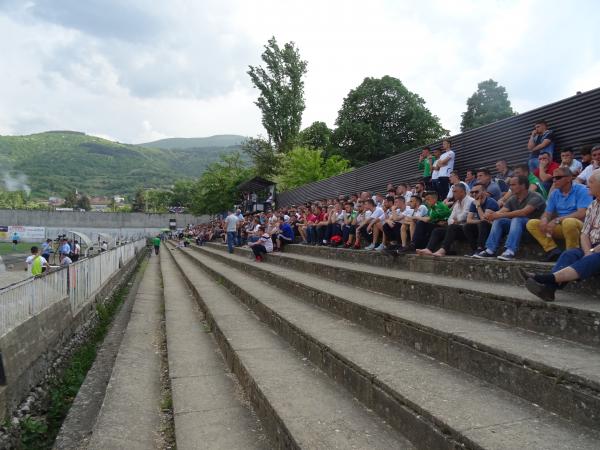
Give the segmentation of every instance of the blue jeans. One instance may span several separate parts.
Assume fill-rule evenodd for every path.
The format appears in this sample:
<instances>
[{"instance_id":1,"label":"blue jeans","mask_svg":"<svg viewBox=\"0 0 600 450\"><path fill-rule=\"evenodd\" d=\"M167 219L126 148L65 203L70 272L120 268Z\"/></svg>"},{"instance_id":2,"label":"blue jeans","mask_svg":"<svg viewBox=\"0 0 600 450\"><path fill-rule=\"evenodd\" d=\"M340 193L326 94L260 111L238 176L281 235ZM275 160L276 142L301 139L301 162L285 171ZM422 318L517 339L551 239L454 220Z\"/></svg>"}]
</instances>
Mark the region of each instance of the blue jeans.
<instances>
[{"instance_id":1,"label":"blue jeans","mask_svg":"<svg viewBox=\"0 0 600 450\"><path fill-rule=\"evenodd\" d=\"M486 243L486 248L495 253L499 248L501 240L506 233L509 233L504 247L516 254L520 243L521 238L527 222L529 219L526 217L516 217L511 219L504 218L497 219L493 221L491 230Z\"/></svg>"},{"instance_id":2,"label":"blue jeans","mask_svg":"<svg viewBox=\"0 0 600 450\"><path fill-rule=\"evenodd\" d=\"M317 243L317 231L315 226L309 226L306 228L307 240L309 244L316 243Z\"/></svg>"},{"instance_id":3,"label":"blue jeans","mask_svg":"<svg viewBox=\"0 0 600 450\"><path fill-rule=\"evenodd\" d=\"M563 252L554 266L552 270L553 273L567 267L570 267L578 273L580 279L583 280L591 277L600 273L600 253L594 253L584 257L584 252L579 248L575 248Z\"/></svg>"},{"instance_id":4,"label":"blue jeans","mask_svg":"<svg viewBox=\"0 0 600 450\"><path fill-rule=\"evenodd\" d=\"M236 241L237 233L235 232L227 232L227 244L229 253L233 253L234 247Z\"/></svg>"}]
</instances>

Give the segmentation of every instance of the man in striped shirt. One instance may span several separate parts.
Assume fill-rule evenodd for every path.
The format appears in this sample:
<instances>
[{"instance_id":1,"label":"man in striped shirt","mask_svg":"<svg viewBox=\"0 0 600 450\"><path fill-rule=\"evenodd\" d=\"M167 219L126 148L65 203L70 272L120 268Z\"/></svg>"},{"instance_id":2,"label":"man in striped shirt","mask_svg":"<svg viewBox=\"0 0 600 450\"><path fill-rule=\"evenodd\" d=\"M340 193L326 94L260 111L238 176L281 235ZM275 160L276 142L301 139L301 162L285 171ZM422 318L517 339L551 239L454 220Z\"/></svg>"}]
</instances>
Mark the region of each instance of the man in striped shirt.
<instances>
[{"instance_id":1,"label":"man in striped shirt","mask_svg":"<svg viewBox=\"0 0 600 450\"><path fill-rule=\"evenodd\" d=\"M526 288L535 295L545 301L553 301L555 297L555 291L571 281L584 280L600 273L600 201L600 171L595 171L588 180L589 193L596 198L587 209L581 236L581 248L575 248L563 252L550 273L533 274L522 270L522 274L526 280Z\"/></svg>"}]
</instances>

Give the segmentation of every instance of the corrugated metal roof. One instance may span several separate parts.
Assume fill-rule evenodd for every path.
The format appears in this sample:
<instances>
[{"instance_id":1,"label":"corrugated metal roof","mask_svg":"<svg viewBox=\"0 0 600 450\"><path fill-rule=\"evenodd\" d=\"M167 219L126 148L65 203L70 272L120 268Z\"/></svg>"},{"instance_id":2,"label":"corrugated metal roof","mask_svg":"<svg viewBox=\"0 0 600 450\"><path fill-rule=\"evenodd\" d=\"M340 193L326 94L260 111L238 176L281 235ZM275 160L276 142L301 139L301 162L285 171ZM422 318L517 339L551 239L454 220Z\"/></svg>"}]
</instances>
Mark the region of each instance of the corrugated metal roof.
<instances>
[{"instance_id":1,"label":"corrugated metal roof","mask_svg":"<svg viewBox=\"0 0 600 450\"><path fill-rule=\"evenodd\" d=\"M450 137L456 156L455 168L464 176L465 170L487 167L493 170L496 160L503 159L512 165L526 162L528 157L527 144L530 133L536 120L545 119L554 132L558 148L578 147L600 141L600 88L598 88L491 124ZM348 194L360 191L383 191L388 183L413 182L418 180L421 175L417 168L418 159L422 146L364 166L347 173L305 185L278 195L278 204L282 206L301 203L307 201L336 197L341 194ZM441 145L440 141L429 144L433 148Z\"/></svg>"}]
</instances>

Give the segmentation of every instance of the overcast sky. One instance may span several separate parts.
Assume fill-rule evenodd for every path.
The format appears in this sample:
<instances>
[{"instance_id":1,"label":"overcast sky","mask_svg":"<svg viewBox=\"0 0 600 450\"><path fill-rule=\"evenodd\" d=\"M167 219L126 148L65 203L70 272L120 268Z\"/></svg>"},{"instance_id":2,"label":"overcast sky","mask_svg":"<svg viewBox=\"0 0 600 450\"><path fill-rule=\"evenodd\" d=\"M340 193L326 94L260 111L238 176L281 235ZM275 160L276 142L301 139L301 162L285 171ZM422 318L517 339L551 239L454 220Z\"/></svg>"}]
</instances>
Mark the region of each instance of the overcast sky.
<instances>
[{"instance_id":1,"label":"overcast sky","mask_svg":"<svg viewBox=\"0 0 600 450\"><path fill-rule=\"evenodd\" d=\"M168 137L191 137L218 134L265 135L255 103L256 94L246 73L249 64L259 64L264 43L274 34L280 44L293 40L308 63L305 91L306 103L303 126L320 119L332 127L344 97L366 77L394 76L425 99L427 106L451 132L457 133L467 97L475 91L478 82L492 77L506 87L514 108L521 112L600 86L600 1L470 1L466 0L370 1L286 1L175 0L163 1L121 0L44 0L32 1L0 0L0 134L26 134L55 129L72 129L133 144Z\"/></svg>"}]
</instances>

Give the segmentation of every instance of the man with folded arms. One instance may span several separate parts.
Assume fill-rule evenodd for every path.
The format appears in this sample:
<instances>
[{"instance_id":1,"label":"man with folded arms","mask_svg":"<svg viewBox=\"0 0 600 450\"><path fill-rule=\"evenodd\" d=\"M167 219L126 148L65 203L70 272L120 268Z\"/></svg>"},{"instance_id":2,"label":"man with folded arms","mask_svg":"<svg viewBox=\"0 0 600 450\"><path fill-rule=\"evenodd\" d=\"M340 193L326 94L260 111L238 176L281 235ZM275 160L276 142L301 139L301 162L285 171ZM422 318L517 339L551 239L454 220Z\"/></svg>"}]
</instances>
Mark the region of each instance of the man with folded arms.
<instances>
[{"instance_id":1,"label":"man with folded arms","mask_svg":"<svg viewBox=\"0 0 600 450\"><path fill-rule=\"evenodd\" d=\"M557 261L561 253L555 239L564 239L567 250L579 247L580 235L587 207L593 202L587 188L581 184L573 183L573 175L569 167L558 167L553 174L553 185L555 189L551 192L548 198L545 212L540 219L531 219L526 226L529 232L543 248L546 253L545 262Z\"/></svg>"},{"instance_id":2,"label":"man with folded arms","mask_svg":"<svg viewBox=\"0 0 600 450\"><path fill-rule=\"evenodd\" d=\"M600 171L593 173L588 180L590 194L596 198L587 209L583 227L580 238L581 248L574 248L563 252L550 273L543 273L535 274L521 270L521 274L526 278L525 286L532 293L545 301L554 301L556 290L561 288L569 282L579 280L584 280L600 273L600 201Z\"/></svg>"},{"instance_id":3,"label":"man with folded arms","mask_svg":"<svg viewBox=\"0 0 600 450\"><path fill-rule=\"evenodd\" d=\"M485 220L485 214L489 212L494 212L500 209L497 201L488 196L485 185L477 184L472 188L470 194L474 200L471 205L467 217L466 223L463 228L465 236L472 250L472 254L466 256L473 256L485 249L485 243L489 235L492 225L491 221Z\"/></svg>"},{"instance_id":4,"label":"man with folded arms","mask_svg":"<svg viewBox=\"0 0 600 450\"><path fill-rule=\"evenodd\" d=\"M459 238L465 238L463 231L463 225L466 221L467 215L473 200L467 193L465 186L459 183L453 186L454 192L454 202L452 207L452 211L448 219L448 227L440 227L433 230L426 248L416 250L417 254L422 255L444 256L449 252L454 241ZM437 249L435 253L433 251Z\"/></svg>"},{"instance_id":5,"label":"man with folded arms","mask_svg":"<svg viewBox=\"0 0 600 450\"><path fill-rule=\"evenodd\" d=\"M499 211L486 213L484 218L493 222L491 231L486 243L486 249L475 255L476 258L487 258L494 257L500 245L503 235L508 234L505 245L505 251L497 258L506 261L513 260L518 249L522 235L528 220L534 218L539 218L545 209L545 201L538 193L529 191L529 179L524 176L514 176L510 182L510 188L513 194Z\"/></svg>"}]
</instances>

